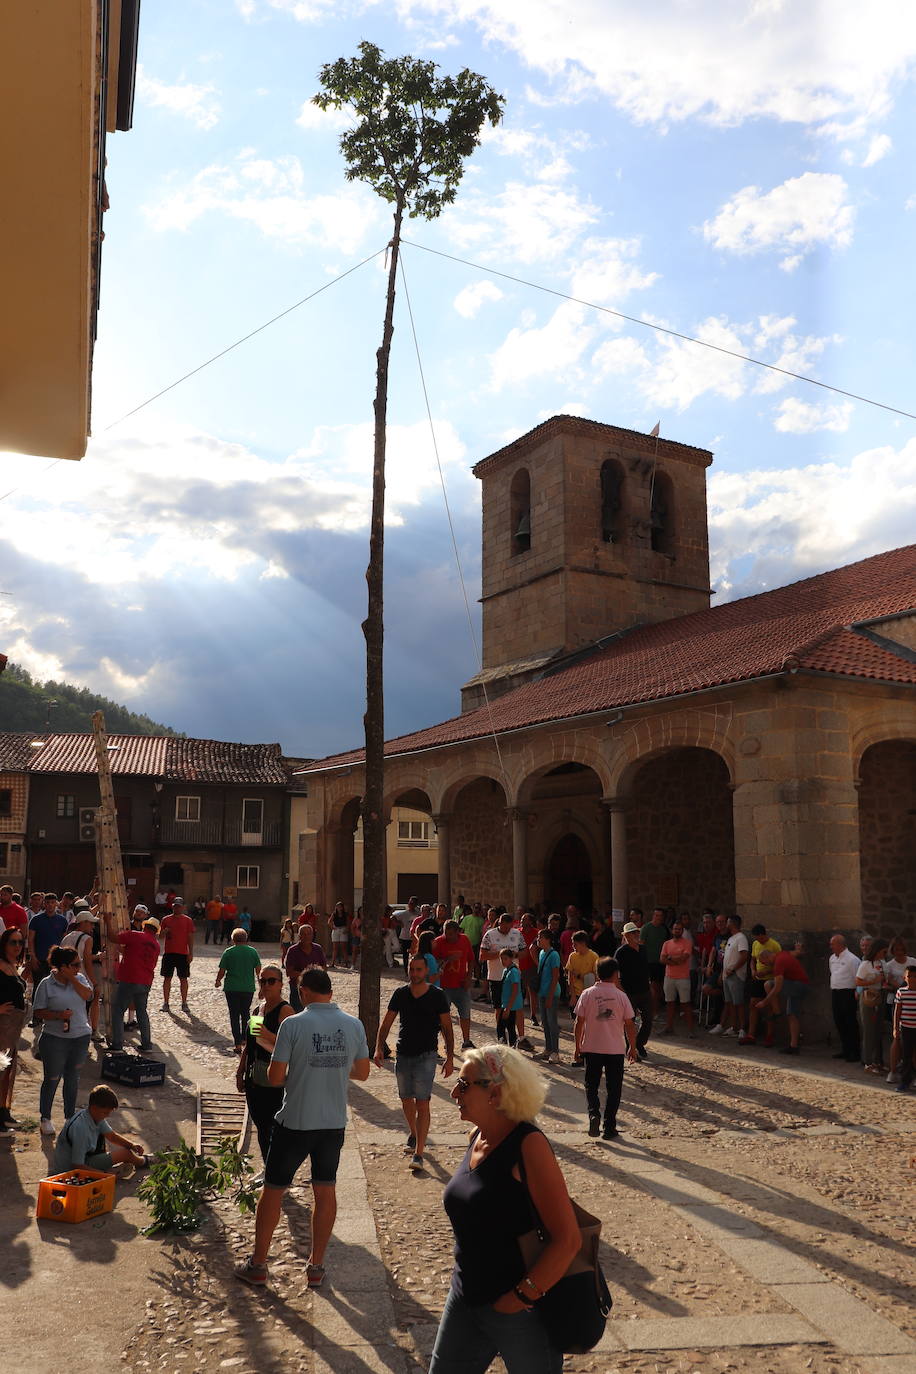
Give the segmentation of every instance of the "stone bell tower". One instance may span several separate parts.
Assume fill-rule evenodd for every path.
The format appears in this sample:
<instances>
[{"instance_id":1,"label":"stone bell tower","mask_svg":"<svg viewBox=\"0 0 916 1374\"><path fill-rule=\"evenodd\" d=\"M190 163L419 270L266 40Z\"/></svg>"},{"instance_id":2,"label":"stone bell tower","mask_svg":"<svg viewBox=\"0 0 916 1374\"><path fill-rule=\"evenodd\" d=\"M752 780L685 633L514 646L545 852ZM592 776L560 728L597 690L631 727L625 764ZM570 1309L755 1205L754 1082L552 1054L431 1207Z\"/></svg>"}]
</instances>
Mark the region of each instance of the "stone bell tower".
<instances>
[{"instance_id":1,"label":"stone bell tower","mask_svg":"<svg viewBox=\"0 0 916 1374\"><path fill-rule=\"evenodd\" d=\"M483 617L483 670L462 689L462 710L482 704L484 682L491 699L518 685L560 659L617 632L708 608L711 599L705 474L713 455L705 450L576 417L555 416L478 463L473 470L482 483L483 531L482 593Z\"/></svg>"}]
</instances>

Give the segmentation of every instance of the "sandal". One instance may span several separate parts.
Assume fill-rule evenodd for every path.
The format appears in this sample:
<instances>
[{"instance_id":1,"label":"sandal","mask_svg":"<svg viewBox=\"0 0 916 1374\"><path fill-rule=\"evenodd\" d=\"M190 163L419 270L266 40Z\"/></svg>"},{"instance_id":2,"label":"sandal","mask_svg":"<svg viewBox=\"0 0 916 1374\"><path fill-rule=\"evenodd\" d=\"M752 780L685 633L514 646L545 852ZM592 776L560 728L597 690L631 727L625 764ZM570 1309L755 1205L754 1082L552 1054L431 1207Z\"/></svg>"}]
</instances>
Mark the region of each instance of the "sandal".
<instances>
[{"instance_id":1,"label":"sandal","mask_svg":"<svg viewBox=\"0 0 916 1374\"><path fill-rule=\"evenodd\" d=\"M306 1272L307 1280L307 1284L309 1288L316 1288L321 1286L325 1278L326 1271L324 1265L308 1263Z\"/></svg>"},{"instance_id":2,"label":"sandal","mask_svg":"<svg viewBox=\"0 0 916 1374\"><path fill-rule=\"evenodd\" d=\"M234 1270L235 1277L241 1281L252 1286L263 1286L267 1284L268 1269L266 1264L255 1264L250 1256L244 1264Z\"/></svg>"}]
</instances>

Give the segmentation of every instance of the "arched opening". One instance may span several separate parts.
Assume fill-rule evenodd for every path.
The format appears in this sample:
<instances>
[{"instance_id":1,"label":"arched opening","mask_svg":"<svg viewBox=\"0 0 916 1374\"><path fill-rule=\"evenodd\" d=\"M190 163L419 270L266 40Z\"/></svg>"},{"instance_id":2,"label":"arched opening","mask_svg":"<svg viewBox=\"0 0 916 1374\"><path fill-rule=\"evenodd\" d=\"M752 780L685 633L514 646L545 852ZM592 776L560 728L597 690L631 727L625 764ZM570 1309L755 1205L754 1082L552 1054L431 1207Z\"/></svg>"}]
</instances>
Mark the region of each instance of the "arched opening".
<instances>
[{"instance_id":1,"label":"arched opening","mask_svg":"<svg viewBox=\"0 0 916 1374\"><path fill-rule=\"evenodd\" d=\"M510 515L511 555L515 556L528 551L531 546L531 501L530 476L527 469L521 468L513 476L510 487Z\"/></svg>"},{"instance_id":2,"label":"arched opening","mask_svg":"<svg viewBox=\"0 0 916 1374\"><path fill-rule=\"evenodd\" d=\"M860 765L859 808L860 857L863 918L869 930L889 936L902 933L911 944L916 934L916 741L886 740L872 745L863 754Z\"/></svg>"},{"instance_id":3,"label":"arched opening","mask_svg":"<svg viewBox=\"0 0 916 1374\"><path fill-rule=\"evenodd\" d=\"M651 491L650 514L651 548L655 551L666 554L674 553L674 488L671 479L665 472L657 470L653 477Z\"/></svg>"},{"instance_id":4,"label":"arched opening","mask_svg":"<svg viewBox=\"0 0 916 1374\"><path fill-rule=\"evenodd\" d=\"M602 463L600 474L601 522L601 538L605 543L621 543L623 538L623 498L624 472L620 463L614 460L607 460Z\"/></svg>"},{"instance_id":5,"label":"arched opening","mask_svg":"<svg viewBox=\"0 0 916 1374\"><path fill-rule=\"evenodd\" d=\"M452 893L464 893L467 902L511 903L513 888L512 830L507 811L506 795L499 782L489 777L478 777L461 788L453 797L450 822L450 864Z\"/></svg>"},{"instance_id":6,"label":"arched opening","mask_svg":"<svg viewBox=\"0 0 916 1374\"><path fill-rule=\"evenodd\" d=\"M548 911L564 911L567 905L574 904L583 914L592 911L594 894L591 862L587 847L581 837L573 832L567 832L554 846L547 868L545 886L545 904Z\"/></svg>"},{"instance_id":7,"label":"arched opening","mask_svg":"<svg viewBox=\"0 0 916 1374\"><path fill-rule=\"evenodd\" d=\"M734 831L731 787L727 765L718 754L703 748L687 747L670 750L645 762L634 775L627 816L628 902L647 911L655 906L680 907L697 914L707 905L726 911L735 909Z\"/></svg>"},{"instance_id":8,"label":"arched opening","mask_svg":"<svg viewBox=\"0 0 916 1374\"><path fill-rule=\"evenodd\" d=\"M421 902L435 902L438 898L438 838L431 816L431 804L427 793L419 788L411 788L397 794L392 803L387 840L387 881L388 901L404 905L413 895Z\"/></svg>"}]
</instances>

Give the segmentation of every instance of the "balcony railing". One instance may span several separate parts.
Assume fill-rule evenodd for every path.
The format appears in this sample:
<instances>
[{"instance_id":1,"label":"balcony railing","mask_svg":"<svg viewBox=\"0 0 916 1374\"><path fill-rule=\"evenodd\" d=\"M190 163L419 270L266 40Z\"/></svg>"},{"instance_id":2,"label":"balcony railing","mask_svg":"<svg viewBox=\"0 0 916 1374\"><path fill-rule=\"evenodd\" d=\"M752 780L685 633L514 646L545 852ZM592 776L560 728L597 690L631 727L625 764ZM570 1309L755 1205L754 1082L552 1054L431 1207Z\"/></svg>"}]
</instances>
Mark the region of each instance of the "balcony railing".
<instances>
[{"instance_id":1,"label":"balcony railing","mask_svg":"<svg viewBox=\"0 0 916 1374\"><path fill-rule=\"evenodd\" d=\"M243 831L241 821L230 821L224 822L219 819L203 819L199 821L162 820L160 827L159 838L161 844L185 845L201 848L218 846L240 848L278 847L281 843L282 827L280 821L266 821L259 832Z\"/></svg>"}]
</instances>

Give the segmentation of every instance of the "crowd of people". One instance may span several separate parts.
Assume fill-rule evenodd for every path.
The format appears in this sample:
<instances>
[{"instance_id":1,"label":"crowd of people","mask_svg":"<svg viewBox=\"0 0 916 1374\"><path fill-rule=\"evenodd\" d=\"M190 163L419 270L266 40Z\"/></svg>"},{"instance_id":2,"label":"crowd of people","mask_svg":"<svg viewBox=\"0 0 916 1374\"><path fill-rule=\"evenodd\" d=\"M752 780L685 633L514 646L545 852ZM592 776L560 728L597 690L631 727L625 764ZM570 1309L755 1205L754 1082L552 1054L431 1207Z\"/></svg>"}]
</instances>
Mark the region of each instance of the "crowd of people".
<instances>
[{"instance_id":1,"label":"crowd of people","mask_svg":"<svg viewBox=\"0 0 916 1374\"><path fill-rule=\"evenodd\" d=\"M263 962L234 903L232 930L223 937L226 902L215 898L195 913L205 926L205 942L222 945L214 983L225 994L238 1091L245 1094L263 1162L253 1251L235 1275L255 1288L268 1282L271 1245L286 1190L308 1157L315 1203L306 1279L313 1288L325 1282L325 1255L336 1215L336 1176L345 1133L347 1085L393 1057L410 1170L423 1170L435 1076L457 1077L450 1093L461 1120L474 1127L466 1155L444 1192L444 1205L455 1232L455 1268L430 1367L433 1374L485 1369L498 1353L514 1366L555 1374L563 1360L531 1318L538 1301L563 1272L580 1239L565 1183L549 1143L534 1123L548 1090L539 1065L560 1065L561 1016L571 1018L573 1066L583 1070L588 1135L616 1139L625 1063L647 1060L652 1035L697 1037L700 1029L750 1045L799 1054L805 1002L811 983L800 939L787 950L759 923L745 935L740 917L705 911L696 925L686 913L631 911L619 930L601 915L586 919L573 905L560 914L466 903L460 897L454 908L417 902L386 910L382 924L387 961L400 961L407 978L392 990L371 1053L362 1023L335 1004L329 970L352 968L360 962L362 923L339 902L325 924L308 904L281 923L279 959ZM29 1007L43 1069L40 1097L41 1134L54 1135L52 1108L61 1083L65 1122L55 1141L54 1169L143 1167L150 1162L142 1144L116 1133L109 1119L119 1102L110 1086L96 1085L78 1109L79 1071L98 1032L102 942L118 954L109 1044L121 1050L126 1028L138 1028L140 1052L154 1053L147 1001L158 969L162 984L161 1013L170 1014L173 980L178 980L181 1012L190 1016L189 994L197 924L177 894L165 892L162 918L138 903L125 931L99 910L96 895L32 893L27 908L8 886L0 889L0 1130L11 1131L17 1052ZM863 939L859 958L834 934L828 968L840 1056L909 1090L916 1071L916 964L902 940ZM518 1238L529 1229L533 1208L549 1239L534 1261L526 1262ZM491 1022L486 1046L471 1040L472 998ZM539 1051L529 1036L536 1028L544 1041ZM397 1021L395 1054L387 1043ZM315 935L327 928L327 949Z\"/></svg>"}]
</instances>

